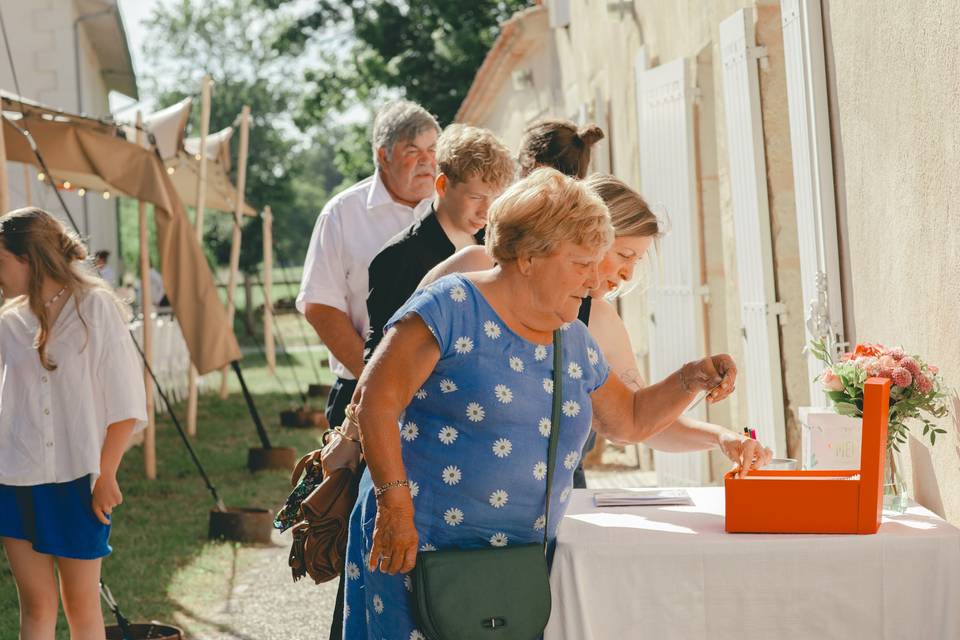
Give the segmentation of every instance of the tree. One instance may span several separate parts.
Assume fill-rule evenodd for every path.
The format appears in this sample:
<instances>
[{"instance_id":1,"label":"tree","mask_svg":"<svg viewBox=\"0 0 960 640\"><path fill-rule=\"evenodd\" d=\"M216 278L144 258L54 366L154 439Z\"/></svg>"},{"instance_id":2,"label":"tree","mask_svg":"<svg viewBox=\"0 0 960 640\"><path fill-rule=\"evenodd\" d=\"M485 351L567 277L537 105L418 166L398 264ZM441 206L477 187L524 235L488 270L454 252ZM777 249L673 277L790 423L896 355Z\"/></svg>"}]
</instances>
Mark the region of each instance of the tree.
<instances>
[{"instance_id":1,"label":"tree","mask_svg":"<svg viewBox=\"0 0 960 640\"><path fill-rule=\"evenodd\" d=\"M346 30L352 29L353 46L325 52L321 66L306 73L308 92L302 102L298 120L303 125L325 121L357 104L371 105L387 96L399 92L427 108L444 124L451 122L464 98L477 71L499 32L501 23L518 10L531 4L530 0L326 0L319 0L311 12L296 19L281 32L275 41L275 49L281 54L299 54L313 43L342 39ZM258 0L265 7L276 9L296 4L298 0Z\"/></svg>"},{"instance_id":2,"label":"tree","mask_svg":"<svg viewBox=\"0 0 960 640\"><path fill-rule=\"evenodd\" d=\"M147 22L148 36L144 49L146 93L162 108L198 91L204 73L210 73L214 82L210 132L235 124L243 105L250 105L252 115L245 195L250 205L257 211L270 204L275 214L275 242L289 264L302 263L313 222L331 190L342 180L335 167L332 145L306 144L289 111L294 101L299 73L289 73L296 64L295 57L267 45L289 29L293 22L286 11L267 11L255 0L181 0L174 4L158 4ZM209 213L206 217L205 239L217 264L228 262L233 217ZM259 219L245 221L240 267L246 272L253 272L262 260L262 231ZM190 126L194 136L199 132L199 108L193 110ZM240 136L234 133L231 153L235 159ZM236 181L237 162L233 162L232 177Z\"/></svg>"}]
</instances>

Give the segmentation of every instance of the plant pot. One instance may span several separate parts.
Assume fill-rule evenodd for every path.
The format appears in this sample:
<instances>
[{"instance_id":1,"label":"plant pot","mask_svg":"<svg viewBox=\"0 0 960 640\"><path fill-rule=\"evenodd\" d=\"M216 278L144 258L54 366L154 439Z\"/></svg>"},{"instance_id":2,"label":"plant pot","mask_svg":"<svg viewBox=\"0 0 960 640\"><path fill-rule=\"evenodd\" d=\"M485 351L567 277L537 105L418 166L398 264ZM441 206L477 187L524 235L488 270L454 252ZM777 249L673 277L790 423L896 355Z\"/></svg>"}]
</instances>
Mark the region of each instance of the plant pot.
<instances>
[{"instance_id":1,"label":"plant pot","mask_svg":"<svg viewBox=\"0 0 960 640\"><path fill-rule=\"evenodd\" d=\"M130 635L127 636L128 640L183 640L184 636L182 630L177 627L158 622L150 623L134 623L129 626L130 631ZM106 636L107 640L123 640L123 633L120 627L116 625L108 625L106 628Z\"/></svg>"},{"instance_id":2,"label":"plant pot","mask_svg":"<svg viewBox=\"0 0 960 640\"><path fill-rule=\"evenodd\" d=\"M295 449L291 447L274 447L267 449L260 447L251 447L248 451L248 459L247 463L248 469L252 472L267 470L280 470L289 471L293 469L297 459L297 453Z\"/></svg>"},{"instance_id":3,"label":"plant pot","mask_svg":"<svg viewBox=\"0 0 960 640\"><path fill-rule=\"evenodd\" d=\"M266 509L258 508L230 508L222 512L215 508L210 510L208 535L209 539L234 541L244 543L267 544L271 543L272 525L274 517L272 512Z\"/></svg>"}]
</instances>

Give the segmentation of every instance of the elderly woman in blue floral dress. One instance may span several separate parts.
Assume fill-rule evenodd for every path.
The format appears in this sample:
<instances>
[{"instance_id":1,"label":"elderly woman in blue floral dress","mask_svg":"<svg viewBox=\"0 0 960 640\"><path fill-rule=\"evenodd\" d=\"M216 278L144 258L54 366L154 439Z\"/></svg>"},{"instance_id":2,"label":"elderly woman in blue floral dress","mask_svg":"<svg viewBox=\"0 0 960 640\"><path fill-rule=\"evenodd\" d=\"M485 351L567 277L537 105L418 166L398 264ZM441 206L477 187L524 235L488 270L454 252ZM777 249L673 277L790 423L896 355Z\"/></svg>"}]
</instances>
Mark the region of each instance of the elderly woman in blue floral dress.
<instances>
[{"instance_id":1,"label":"elderly woman in blue floral dress","mask_svg":"<svg viewBox=\"0 0 960 640\"><path fill-rule=\"evenodd\" d=\"M576 320L582 298L598 285L597 266L614 236L606 206L583 185L551 169L540 169L507 190L490 208L485 246L499 265L487 271L447 276L413 295L388 323L385 337L359 381L357 418L368 467L351 520L346 567L347 577L345 639L422 640L411 610L409 573L419 554L439 549L503 546L542 541L544 528L552 541L569 498L574 470L592 423L603 436L621 442L641 441L667 428L703 389L716 402L733 390L737 370L729 356L720 355L687 364L662 381L634 392L613 375L585 325ZM552 333L562 328L563 395L560 425L551 425L553 361ZM553 427L560 430L549 523L544 517L548 438Z\"/></svg>"}]
</instances>

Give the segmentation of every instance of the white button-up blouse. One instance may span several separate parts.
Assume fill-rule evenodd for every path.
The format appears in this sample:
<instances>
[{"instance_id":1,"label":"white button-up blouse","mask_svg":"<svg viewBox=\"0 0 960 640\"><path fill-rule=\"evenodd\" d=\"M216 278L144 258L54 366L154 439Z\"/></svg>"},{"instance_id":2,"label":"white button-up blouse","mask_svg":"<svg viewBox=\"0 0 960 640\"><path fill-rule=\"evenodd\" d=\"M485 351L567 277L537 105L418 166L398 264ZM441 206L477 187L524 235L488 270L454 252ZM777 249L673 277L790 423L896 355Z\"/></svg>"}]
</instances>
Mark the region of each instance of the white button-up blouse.
<instances>
[{"instance_id":1,"label":"white button-up blouse","mask_svg":"<svg viewBox=\"0 0 960 640\"><path fill-rule=\"evenodd\" d=\"M144 381L140 361L121 313L108 291L93 289L68 300L53 325L47 347L49 358L57 367L53 372L43 369L34 343L39 323L26 304L13 305L0 315L0 484L22 486L68 482L92 473L92 479L99 476L101 451L109 425L130 419L136 419L135 431L147 426Z\"/></svg>"}]
</instances>

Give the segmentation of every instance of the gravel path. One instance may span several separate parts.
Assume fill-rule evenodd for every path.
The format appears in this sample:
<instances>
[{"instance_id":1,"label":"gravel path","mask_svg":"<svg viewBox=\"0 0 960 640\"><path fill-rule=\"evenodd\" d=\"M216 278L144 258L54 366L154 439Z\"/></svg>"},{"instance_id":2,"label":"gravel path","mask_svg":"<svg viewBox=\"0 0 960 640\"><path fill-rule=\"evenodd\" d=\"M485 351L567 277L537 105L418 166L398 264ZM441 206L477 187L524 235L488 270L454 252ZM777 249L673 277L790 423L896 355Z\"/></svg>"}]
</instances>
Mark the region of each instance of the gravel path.
<instances>
[{"instance_id":1,"label":"gravel path","mask_svg":"<svg viewBox=\"0 0 960 640\"><path fill-rule=\"evenodd\" d=\"M179 610L175 615L175 623L185 630L188 640L327 640L337 588L337 581L317 585L308 577L293 583L287 561L291 535L274 532L273 545L260 547L238 547L233 575L223 576L223 592L227 597L205 601L198 598L196 602L179 601Z\"/></svg>"}]
</instances>

